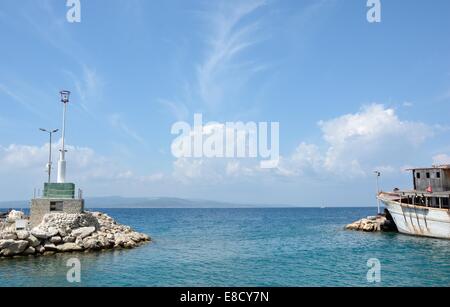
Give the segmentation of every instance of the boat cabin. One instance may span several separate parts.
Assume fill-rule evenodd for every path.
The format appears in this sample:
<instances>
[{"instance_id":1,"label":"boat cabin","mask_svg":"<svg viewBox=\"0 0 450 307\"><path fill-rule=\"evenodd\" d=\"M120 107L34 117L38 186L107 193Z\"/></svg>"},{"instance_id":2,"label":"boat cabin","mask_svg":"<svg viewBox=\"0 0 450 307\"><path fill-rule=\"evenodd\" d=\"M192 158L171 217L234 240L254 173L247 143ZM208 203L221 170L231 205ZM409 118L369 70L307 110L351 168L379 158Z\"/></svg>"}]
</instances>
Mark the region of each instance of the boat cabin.
<instances>
[{"instance_id":1,"label":"boat cabin","mask_svg":"<svg viewBox=\"0 0 450 307\"><path fill-rule=\"evenodd\" d=\"M399 196L401 197L400 202L402 203L433 208L447 209L450 210L450 165L443 165L439 166L434 166L430 168L419 168L407 169L412 171L413 178L414 190L410 191L398 191Z\"/></svg>"},{"instance_id":2,"label":"boat cabin","mask_svg":"<svg viewBox=\"0 0 450 307\"><path fill-rule=\"evenodd\" d=\"M450 165L446 165L442 166L435 166L431 168L421 168L411 169L413 176L414 190L419 191L427 191L431 187L431 191L439 192L450 191Z\"/></svg>"}]
</instances>

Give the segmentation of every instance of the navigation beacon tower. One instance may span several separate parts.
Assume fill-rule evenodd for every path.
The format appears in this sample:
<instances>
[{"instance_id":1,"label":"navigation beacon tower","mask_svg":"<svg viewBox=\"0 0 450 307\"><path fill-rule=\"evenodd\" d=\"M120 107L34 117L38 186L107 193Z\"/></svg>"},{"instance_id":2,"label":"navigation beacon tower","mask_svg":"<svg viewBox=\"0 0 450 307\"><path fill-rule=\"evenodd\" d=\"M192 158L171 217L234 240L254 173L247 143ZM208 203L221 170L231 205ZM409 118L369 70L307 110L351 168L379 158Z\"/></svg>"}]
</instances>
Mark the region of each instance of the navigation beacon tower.
<instances>
[{"instance_id":1,"label":"navigation beacon tower","mask_svg":"<svg viewBox=\"0 0 450 307\"><path fill-rule=\"evenodd\" d=\"M57 178L57 182L48 182L44 183L44 189L42 197L36 197L31 200L30 215L31 228L40 224L45 214L50 213L62 212L67 213L80 213L84 211L84 200L80 189L76 198L75 195L75 183L66 183L66 164L65 155L67 151L65 148L65 130L67 106L69 102L70 95L69 91L64 90L60 92L61 100L63 104L63 111L62 134L61 146L58 164ZM51 166L51 161L48 162ZM51 167L48 171L51 172ZM49 145L51 148L51 143Z\"/></svg>"}]
</instances>

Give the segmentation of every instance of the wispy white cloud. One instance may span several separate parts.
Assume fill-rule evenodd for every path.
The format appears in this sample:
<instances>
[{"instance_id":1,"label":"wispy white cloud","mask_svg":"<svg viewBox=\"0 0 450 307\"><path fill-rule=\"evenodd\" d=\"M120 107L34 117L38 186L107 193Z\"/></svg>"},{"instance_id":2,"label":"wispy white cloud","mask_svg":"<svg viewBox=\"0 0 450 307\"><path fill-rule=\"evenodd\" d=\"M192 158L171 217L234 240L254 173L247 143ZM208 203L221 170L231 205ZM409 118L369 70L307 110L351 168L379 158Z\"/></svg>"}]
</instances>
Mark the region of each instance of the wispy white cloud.
<instances>
[{"instance_id":1,"label":"wispy white cloud","mask_svg":"<svg viewBox=\"0 0 450 307\"><path fill-rule=\"evenodd\" d=\"M33 11L29 10L23 10L22 15L23 17L37 37L46 42L52 47L69 57L81 66L83 65L83 61L87 56L86 50L73 37L68 29L70 25L67 21L65 14L57 13L55 9L55 1L47 0L44 0L36 2L36 6L33 6Z\"/></svg>"},{"instance_id":2,"label":"wispy white cloud","mask_svg":"<svg viewBox=\"0 0 450 307\"><path fill-rule=\"evenodd\" d=\"M147 143L144 138L140 136L137 132L128 126L128 125L123 118L122 115L115 113L117 114L113 114L109 115L109 122L113 127L118 129L127 136L133 140L141 144L142 145L146 145Z\"/></svg>"},{"instance_id":3,"label":"wispy white cloud","mask_svg":"<svg viewBox=\"0 0 450 307\"><path fill-rule=\"evenodd\" d=\"M20 93L13 90L9 87L4 84L0 83L0 95L1 93L5 95L15 103L17 103L29 111L40 117L43 117L43 113L28 99Z\"/></svg>"},{"instance_id":4,"label":"wispy white cloud","mask_svg":"<svg viewBox=\"0 0 450 307\"><path fill-rule=\"evenodd\" d=\"M222 101L225 89L225 83L237 78L248 76L249 73L259 71L259 69L252 69L256 65L248 65L244 62L238 62L237 56L253 45L258 42L257 35L260 25L258 21L250 22L245 21L246 18L260 8L265 5L265 1L246 1L244 2L222 3L218 10L211 16L209 11L208 16L211 22L212 32L208 42L208 49L206 56L197 68L197 77L200 96L204 104L210 107L214 107ZM263 65L256 66L262 69Z\"/></svg>"},{"instance_id":5,"label":"wispy white cloud","mask_svg":"<svg viewBox=\"0 0 450 307\"><path fill-rule=\"evenodd\" d=\"M248 58L242 55L263 40L263 34L261 21L258 17L252 18L255 13L266 5L266 0L252 0L248 1L217 1L208 3L206 11L196 11L196 16L200 16L204 20L206 29L201 52L202 57L197 61L195 67L194 78L187 81L182 90L182 99L160 99L160 103L177 119L186 119L189 110L201 108L204 112L217 111L222 107L227 93L237 93L240 87L248 81L252 76L268 69L270 65L256 58ZM231 98L227 97L228 106Z\"/></svg>"},{"instance_id":6,"label":"wispy white cloud","mask_svg":"<svg viewBox=\"0 0 450 307\"><path fill-rule=\"evenodd\" d=\"M187 119L189 115L189 111L187 107L184 103L178 102L173 101L165 99L158 99L159 103L165 107L170 113L175 118L178 120L185 120Z\"/></svg>"},{"instance_id":7,"label":"wispy white cloud","mask_svg":"<svg viewBox=\"0 0 450 307\"><path fill-rule=\"evenodd\" d=\"M64 73L69 76L73 83L76 92L80 100L78 102L85 111L92 115L94 114L92 109L102 98L103 93L103 89L105 84L103 80L94 68L88 67L85 63L81 67L81 75L78 75L71 71L67 70L63 70Z\"/></svg>"},{"instance_id":8,"label":"wispy white cloud","mask_svg":"<svg viewBox=\"0 0 450 307\"><path fill-rule=\"evenodd\" d=\"M68 64L73 68L69 70L62 67L60 71L67 76L69 80L64 88L71 90L78 95L77 103L93 117L93 113L91 109L93 102L100 99L105 82L95 68L90 64L91 58L80 40L74 38L73 31L69 28L74 25L67 22L65 14L60 12L59 6L65 8L65 3L56 4L55 1L47 0L43 0L24 7L17 16L15 21L8 20L10 27L14 27L13 22L20 22L21 26L28 29L27 35L34 35L36 39L49 46L49 50L58 52L65 56ZM16 100L30 108L31 104L25 99L11 90L10 86L10 97L12 91ZM34 92L38 91L38 86L32 86L35 88L28 88L22 91L26 93L31 90ZM6 84L10 83L9 76L3 78L7 80ZM22 90L23 86L17 88ZM42 99L43 102L49 99Z\"/></svg>"}]
</instances>

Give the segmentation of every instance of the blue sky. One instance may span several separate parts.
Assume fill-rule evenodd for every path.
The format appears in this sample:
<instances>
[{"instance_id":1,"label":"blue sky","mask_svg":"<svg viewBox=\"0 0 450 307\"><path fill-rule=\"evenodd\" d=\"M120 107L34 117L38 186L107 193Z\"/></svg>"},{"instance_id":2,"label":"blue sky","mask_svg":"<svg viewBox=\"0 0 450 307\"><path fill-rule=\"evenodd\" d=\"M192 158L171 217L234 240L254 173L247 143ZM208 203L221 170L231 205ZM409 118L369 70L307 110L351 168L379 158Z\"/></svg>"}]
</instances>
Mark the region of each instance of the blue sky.
<instances>
[{"instance_id":1,"label":"blue sky","mask_svg":"<svg viewBox=\"0 0 450 307\"><path fill-rule=\"evenodd\" d=\"M374 205L374 169L382 170L382 188L410 187L409 175L402 171L405 167L450 163L450 18L450 2L445 0L426 1L412 0L382 1L381 23L368 23L366 0L295 0L203 1L81 0L81 23L67 23L65 1L2 0L0 7L0 200L27 199L44 181L48 140L38 127L60 128L62 111L58 95L60 89L72 90L67 126L68 160L68 179L76 183L87 196L169 196L253 203L276 203L318 206L325 205ZM169 148L175 136L170 133L171 125L180 119L192 122L195 112L203 113L205 121L276 121L280 123L280 163L277 169L262 171L252 159L175 159Z\"/></svg>"}]
</instances>

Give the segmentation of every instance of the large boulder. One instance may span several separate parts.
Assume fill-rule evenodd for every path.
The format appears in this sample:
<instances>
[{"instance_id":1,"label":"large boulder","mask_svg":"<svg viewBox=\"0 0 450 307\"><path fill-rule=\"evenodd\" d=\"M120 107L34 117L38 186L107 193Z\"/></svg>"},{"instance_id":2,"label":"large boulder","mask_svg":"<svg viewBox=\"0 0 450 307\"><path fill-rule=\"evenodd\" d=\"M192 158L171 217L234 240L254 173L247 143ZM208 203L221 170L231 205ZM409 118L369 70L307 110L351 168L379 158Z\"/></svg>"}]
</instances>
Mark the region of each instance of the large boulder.
<instances>
[{"instance_id":1,"label":"large boulder","mask_svg":"<svg viewBox=\"0 0 450 307\"><path fill-rule=\"evenodd\" d=\"M56 245L52 243L48 243L44 244L44 247L45 251L56 251L57 249Z\"/></svg>"},{"instance_id":2,"label":"large boulder","mask_svg":"<svg viewBox=\"0 0 450 307\"><path fill-rule=\"evenodd\" d=\"M40 240L35 237L34 235L30 234L27 239L27 242L28 240L30 246L34 247L38 247L36 246L40 245Z\"/></svg>"},{"instance_id":3,"label":"large boulder","mask_svg":"<svg viewBox=\"0 0 450 307\"><path fill-rule=\"evenodd\" d=\"M71 230L71 229L67 227L68 228L59 228L58 230L59 234L62 238L68 236Z\"/></svg>"},{"instance_id":4,"label":"large boulder","mask_svg":"<svg viewBox=\"0 0 450 307\"><path fill-rule=\"evenodd\" d=\"M135 248L137 246L137 242L136 244L135 242L131 240L127 242L123 245L125 248L130 248L128 249Z\"/></svg>"},{"instance_id":5,"label":"large boulder","mask_svg":"<svg viewBox=\"0 0 450 307\"><path fill-rule=\"evenodd\" d=\"M68 236L64 237L63 238L63 243L71 243L75 242L76 239L77 238L71 235Z\"/></svg>"},{"instance_id":6,"label":"large boulder","mask_svg":"<svg viewBox=\"0 0 450 307\"><path fill-rule=\"evenodd\" d=\"M23 252L24 255L31 255L35 254L36 250L34 247L30 246L26 248Z\"/></svg>"},{"instance_id":7,"label":"large boulder","mask_svg":"<svg viewBox=\"0 0 450 307\"><path fill-rule=\"evenodd\" d=\"M116 234L115 237L115 245L118 246L123 246L130 241L132 241L127 235L123 234Z\"/></svg>"},{"instance_id":8,"label":"large boulder","mask_svg":"<svg viewBox=\"0 0 450 307\"><path fill-rule=\"evenodd\" d=\"M366 232L370 232L374 231L375 227L375 224L371 223L365 223L363 227L362 226L362 230Z\"/></svg>"},{"instance_id":9,"label":"large boulder","mask_svg":"<svg viewBox=\"0 0 450 307\"><path fill-rule=\"evenodd\" d=\"M79 237L83 239L86 237L90 236L91 234L95 232L96 228L94 227L83 227L72 230L71 236Z\"/></svg>"},{"instance_id":10,"label":"large boulder","mask_svg":"<svg viewBox=\"0 0 450 307\"><path fill-rule=\"evenodd\" d=\"M45 250L44 246L40 245L39 245L35 247L36 252L41 254L45 252Z\"/></svg>"},{"instance_id":11,"label":"large boulder","mask_svg":"<svg viewBox=\"0 0 450 307\"><path fill-rule=\"evenodd\" d=\"M31 235L30 234L28 231L24 230L18 230L16 233L18 239L20 240L24 240L29 239L27 238Z\"/></svg>"},{"instance_id":12,"label":"large boulder","mask_svg":"<svg viewBox=\"0 0 450 307\"><path fill-rule=\"evenodd\" d=\"M68 242L57 246L57 250L60 252L67 252L78 251L82 251L83 249L82 247L74 243Z\"/></svg>"},{"instance_id":13,"label":"large boulder","mask_svg":"<svg viewBox=\"0 0 450 307\"><path fill-rule=\"evenodd\" d=\"M136 243L140 242L142 240L141 237L138 233L134 232L130 234L129 235L130 239Z\"/></svg>"},{"instance_id":14,"label":"large boulder","mask_svg":"<svg viewBox=\"0 0 450 307\"><path fill-rule=\"evenodd\" d=\"M32 229L31 234L37 238L42 239L47 239L57 235L58 233L58 229L54 227L43 228L39 226Z\"/></svg>"},{"instance_id":15,"label":"large boulder","mask_svg":"<svg viewBox=\"0 0 450 307\"><path fill-rule=\"evenodd\" d=\"M104 249L112 248L114 245L114 240L111 240L104 236L99 236L97 239L98 242L100 247Z\"/></svg>"},{"instance_id":16,"label":"large boulder","mask_svg":"<svg viewBox=\"0 0 450 307\"><path fill-rule=\"evenodd\" d=\"M12 242L10 241L14 241L15 240L7 239L1 239L0 242L0 250L4 248L6 246Z\"/></svg>"},{"instance_id":17,"label":"large boulder","mask_svg":"<svg viewBox=\"0 0 450 307\"><path fill-rule=\"evenodd\" d=\"M20 254L27 248L28 244L28 242L24 240L1 240L0 243L0 254L4 256L12 256Z\"/></svg>"},{"instance_id":18,"label":"large boulder","mask_svg":"<svg viewBox=\"0 0 450 307\"><path fill-rule=\"evenodd\" d=\"M6 240L14 240L18 239L17 234L15 233L10 232L6 232L1 234L1 239Z\"/></svg>"},{"instance_id":19,"label":"large boulder","mask_svg":"<svg viewBox=\"0 0 450 307\"><path fill-rule=\"evenodd\" d=\"M54 244L58 244L62 242L62 238L59 236L54 236L50 238L49 241Z\"/></svg>"},{"instance_id":20,"label":"large boulder","mask_svg":"<svg viewBox=\"0 0 450 307\"><path fill-rule=\"evenodd\" d=\"M23 212L14 210L11 210L8 215L6 220L8 221L6 222L12 223L16 221L17 220L24 219L25 216Z\"/></svg>"}]
</instances>

